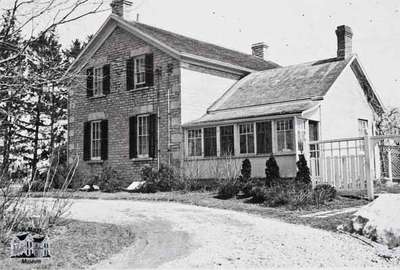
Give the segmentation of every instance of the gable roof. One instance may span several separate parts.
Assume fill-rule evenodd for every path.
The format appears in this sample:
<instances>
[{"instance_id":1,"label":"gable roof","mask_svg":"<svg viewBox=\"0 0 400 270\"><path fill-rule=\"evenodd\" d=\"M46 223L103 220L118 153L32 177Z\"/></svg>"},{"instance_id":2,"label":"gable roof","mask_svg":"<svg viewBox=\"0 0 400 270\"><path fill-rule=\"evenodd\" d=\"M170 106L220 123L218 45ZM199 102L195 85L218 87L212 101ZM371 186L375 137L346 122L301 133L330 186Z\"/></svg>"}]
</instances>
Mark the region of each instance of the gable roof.
<instances>
[{"instance_id":1,"label":"gable roof","mask_svg":"<svg viewBox=\"0 0 400 270\"><path fill-rule=\"evenodd\" d=\"M333 58L294 65L262 71L252 73L242 79L235 84L220 97L207 111L207 113L200 118L185 124L184 126L191 126L207 124L212 122L265 116L291 114L301 113L311 109L318 105L328 91L346 67L350 66L354 72L366 96L369 103L378 114L383 111L383 104L371 84L358 60L357 55L346 58Z\"/></svg>"},{"instance_id":2,"label":"gable roof","mask_svg":"<svg viewBox=\"0 0 400 270\"><path fill-rule=\"evenodd\" d=\"M213 66L226 68L233 71L239 71L245 75L251 72L269 69L279 67L279 65L271 61L267 61L252 55L225 48L220 46L194 39L168 31L148 25L136 22L130 22L118 16L111 14L96 33L88 44L71 65L67 72L76 68L79 62L82 69L85 64L117 26L122 28L152 45L170 54L171 56L184 61L195 61L195 63L200 65L204 63Z\"/></svg>"},{"instance_id":3,"label":"gable roof","mask_svg":"<svg viewBox=\"0 0 400 270\"><path fill-rule=\"evenodd\" d=\"M247 54L202 41L188 37L138 22L130 22L131 25L150 36L182 53L199 56L204 58L213 59L224 62L258 71L279 67L279 65L271 61L267 61L255 56Z\"/></svg>"},{"instance_id":4,"label":"gable roof","mask_svg":"<svg viewBox=\"0 0 400 270\"><path fill-rule=\"evenodd\" d=\"M352 58L341 59L335 58L310 62L257 72L250 74L230 88L216 103L209 108L209 111L230 109L235 108L291 101L296 100L324 96L334 82Z\"/></svg>"}]
</instances>

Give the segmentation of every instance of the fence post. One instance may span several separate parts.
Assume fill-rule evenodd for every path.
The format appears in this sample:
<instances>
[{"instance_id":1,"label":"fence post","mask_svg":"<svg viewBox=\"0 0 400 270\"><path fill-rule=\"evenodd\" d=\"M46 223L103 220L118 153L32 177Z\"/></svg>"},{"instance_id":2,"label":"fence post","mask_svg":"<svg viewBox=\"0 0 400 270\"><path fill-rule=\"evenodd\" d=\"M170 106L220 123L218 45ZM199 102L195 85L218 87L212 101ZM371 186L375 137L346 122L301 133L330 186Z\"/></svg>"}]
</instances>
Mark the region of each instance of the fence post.
<instances>
[{"instance_id":1,"label":"fence post","mask_svg":"<svg viewBox=\"0 0 400 270\"><path fill-rule=\"evenodd\" d=\"M373 201L374 197L374 188L373 179L374 175L373 164L374 164L373 159L373 144L370 136L364 136L365 157L366 172L367 190L368 199Z\"/></svg>"},{"instance_id":2,"label":"fence post","mask_svg":"<svg viewBox=\"0 0 400 270\"><path fill-rule=\"evenodd\" d=\"M388 155L388 180L390 180L386 183L389 185L392 185L393 183L392 165L392 159L391 152L390 148L387 153Z\"/></svg>"}]
</instances>

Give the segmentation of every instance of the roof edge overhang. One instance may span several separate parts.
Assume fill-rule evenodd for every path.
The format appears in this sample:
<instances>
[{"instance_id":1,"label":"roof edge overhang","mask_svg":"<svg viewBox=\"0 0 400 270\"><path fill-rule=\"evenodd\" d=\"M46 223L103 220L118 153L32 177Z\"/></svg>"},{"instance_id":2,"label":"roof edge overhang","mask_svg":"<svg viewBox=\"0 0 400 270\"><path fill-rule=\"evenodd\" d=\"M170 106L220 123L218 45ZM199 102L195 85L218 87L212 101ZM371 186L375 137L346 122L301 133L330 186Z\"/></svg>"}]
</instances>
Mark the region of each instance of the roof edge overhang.
<instances>
[{"instance_id":1,"label":"roof edge overhang","mask_svg":"<svg viewBox=\"0 0 400 270\"><path fill-rule=\"evenodd\" d=\"M73 70L77 72L81 71L88 62L88 61L104 42L113 31L118 26L138 37L176 59L186 63L219 70L231 72L238 75L245 75L258 70L255 70L221 61L186 53L181 52L150 36L137 28L132 24L123 19L118 16L111 14L106 20L95 34L91 40L69 67L66 74ZM87 55L86 59L82 62L81 62L83 55Z\"/></svg>"},{"instance_id":2,"label":"roof edge overhang","mask_svg":"<svg viewBox=\"0 0 400 270\"><path fill-rule=\"evenodd\" d=\"M273 119L292 117L296 116L300 116L302 115L302 111L297 111L299 112L283 113L275 113L259 115L243 117L239 117L227 119L211 121L197 122L191 122L183 124L182 123L182 128L186 128L184 129L195 127L200 127L214 125L224 125L238 123L248 121L255 121Z\"/></svg>"}]
</instances>

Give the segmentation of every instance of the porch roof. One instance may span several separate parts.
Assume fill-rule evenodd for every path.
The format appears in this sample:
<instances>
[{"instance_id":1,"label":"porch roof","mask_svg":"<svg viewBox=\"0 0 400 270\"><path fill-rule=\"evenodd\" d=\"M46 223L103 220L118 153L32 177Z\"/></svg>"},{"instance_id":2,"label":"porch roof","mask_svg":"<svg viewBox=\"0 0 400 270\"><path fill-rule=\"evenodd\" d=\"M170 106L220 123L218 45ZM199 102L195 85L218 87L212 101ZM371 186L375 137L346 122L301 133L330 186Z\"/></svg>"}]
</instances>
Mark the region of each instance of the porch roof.
<instances>
[{"instance_id":1,"label":"porch roof","mask_svg":"<svg viewBox=\"0 0 400 270\"><path fill-rule=\"evenodd\" d=\"M198 119L187 123L183 125L183 127L198 126L202 125L215 124L218 122L253 118L267 116L287 115L292 114L300 114L305 111L314 107L319 104L319 101L308 99L304 100L280 103L270 104L259 106L244 107L236 109L223 110L215 111L211 111L204 115Z\"/></svg>"},{"instance_id":2,"label":"porch roof","mask_svg":"<svg viewBox=\"0 0 400 270\"><path fill-rule=\"evenodd\" d=\"M329 89L347 65L355 57L344 58L333 58L299 64L262 71L252 73L236 83L219 99L209 108L209 112L214 111L241 108L247 106L253 106L304 99L324 96Z\"/></svg>"}]
</instances>

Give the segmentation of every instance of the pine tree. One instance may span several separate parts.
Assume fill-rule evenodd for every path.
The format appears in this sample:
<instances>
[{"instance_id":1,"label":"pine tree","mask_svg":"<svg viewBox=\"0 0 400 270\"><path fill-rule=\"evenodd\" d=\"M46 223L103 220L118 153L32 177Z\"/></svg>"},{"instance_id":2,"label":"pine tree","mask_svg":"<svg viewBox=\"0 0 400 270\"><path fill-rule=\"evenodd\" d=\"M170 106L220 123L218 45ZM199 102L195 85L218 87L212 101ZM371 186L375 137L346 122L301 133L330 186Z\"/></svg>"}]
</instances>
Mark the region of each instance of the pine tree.
<instances>
[{"instance_id":1,"label":"pine tree","mask_svg":"<svg viewBox=\"0 0 400 270\"><path fill-rule=\"evenodd\" d=\"M268 160L267 159L265 172L266 176L266 180L265 184L267 187L271 187L276 181L280 179L280 176L279 167L273 155L272 154Z\"/></svg>"},{"instance_id":2,"label":"pine tree","mask_svg":"<svg viewBox=\"0 0 400 270\"><path fill-rule=\"evenodd\" d=\"M244 182L248 182L250 180L251 176L251 163L249 159L244 159L242 163L241 174L243 183Z\"/></svg>"},{"instance_id":3,"label":"pine tree","mask_svg":"<svg viewBox=\"0 0 400 270\"><path fill-rule=\"evenodd\" d=\"M307 164L307 162L304 155L302 153L300 156L299 154L299 159L296 164L298 169L297 173L296 174L295 181L297 185L304 188L308 188L311 187L311 179L310 170Z\"/></svg>"}]
</instances>

